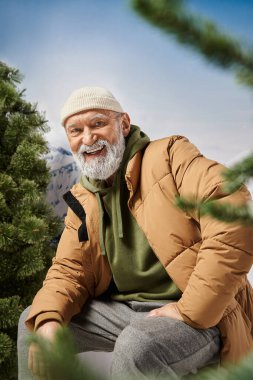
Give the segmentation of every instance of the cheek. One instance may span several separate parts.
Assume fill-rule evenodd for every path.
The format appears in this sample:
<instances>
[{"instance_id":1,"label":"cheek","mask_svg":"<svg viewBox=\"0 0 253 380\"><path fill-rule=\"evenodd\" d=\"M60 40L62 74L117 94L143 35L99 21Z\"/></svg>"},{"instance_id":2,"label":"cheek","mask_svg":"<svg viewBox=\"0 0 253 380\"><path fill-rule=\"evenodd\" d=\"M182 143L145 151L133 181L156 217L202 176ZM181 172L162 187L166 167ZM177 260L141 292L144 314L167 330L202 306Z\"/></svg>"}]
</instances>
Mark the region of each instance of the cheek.
<instances>
[{"instance_id":1,"label":"cheek","mask_svg":"<svg viewBox=\"0 0 253 380\"><path fill-rule=\"evenodd\" d=\"M109 136L108 136L107 140L110 144L114 144L118 141L119 137L118 139L118 134L119 133L115 132L113 133Z\"/></svg>"},{"instance_id":2,"label":"cheek","mask_svg":"<svg viewBox=\"0 0 253 380\"><path fill-rule=\"evenodd\" d=\"M73 153L77 153L81 145L81 144L78 140L68 139L69 140L69 144L70 148Z\"/></svg>"}]
</instances>

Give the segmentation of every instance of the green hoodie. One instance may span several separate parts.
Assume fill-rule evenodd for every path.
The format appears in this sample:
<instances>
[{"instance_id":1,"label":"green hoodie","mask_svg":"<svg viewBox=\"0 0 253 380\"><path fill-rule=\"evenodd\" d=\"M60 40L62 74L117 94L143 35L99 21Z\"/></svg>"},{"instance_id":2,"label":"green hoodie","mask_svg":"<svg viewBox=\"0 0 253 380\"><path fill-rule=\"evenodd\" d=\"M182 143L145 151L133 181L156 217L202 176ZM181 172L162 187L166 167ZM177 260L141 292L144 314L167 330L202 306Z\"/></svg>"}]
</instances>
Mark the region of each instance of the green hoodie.
<instances>
[{"instance_id":1,"label":"green hoodie","mask_svg":"<svg viewBox=\"0 0 253 380\"><path fill-rule=\"evenodd\" d=\"M131 125L131 129L130 133L126 139L126 147L121 165L116 174L112 186L108 187L106 181L92 180L84 176L81 179L81 184L96 195L99 204L100 216L100 245L102 254L107 254L108 259L113 275L113 279L115 284L114 289L111 295L113 299L121 301L126 300L150 301L155 300L180 299L181 293L172 281L152 250L143 232L138 225L128 208L127 203L129 197L129 193L124 178L128 161L140 150L144 150L149 143L149 139L137 126Z\"/></svg>"}]
</instances>

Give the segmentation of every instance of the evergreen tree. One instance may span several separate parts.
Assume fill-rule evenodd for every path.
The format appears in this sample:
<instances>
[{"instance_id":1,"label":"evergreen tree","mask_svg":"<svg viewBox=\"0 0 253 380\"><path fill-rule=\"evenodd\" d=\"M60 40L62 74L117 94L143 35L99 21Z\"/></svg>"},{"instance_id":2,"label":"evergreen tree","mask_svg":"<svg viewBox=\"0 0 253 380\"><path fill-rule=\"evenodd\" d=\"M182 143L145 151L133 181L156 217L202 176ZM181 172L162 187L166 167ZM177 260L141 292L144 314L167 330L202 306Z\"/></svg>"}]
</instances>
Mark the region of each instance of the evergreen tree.
<instances>
[{"instance_id":1,"label":"evergreen tree","mask_svg":"<svg viewBox=\"0 0 253 380\"><path fill-rule=\"evenodd\" d=\"M184 0L131 0L132 7L146 20L160 29L171 37L175 38L177 42L191 48L209 62L224 69L231 71L236 77L240 83L247 86L253 90L253 48L222 31L211 21L189 12L186 8ZM230 222L235 221L239 221L246 224L253 224L253 209L251 204L241 208L228 205L221 205L211 201L204 204L199 204L195 203L190 200L177 199L177 203L182 209L187 210L194 208L199 210L203 214L209 214L221 220ZM224 189L225 192L230 193L235 191L242 186L243 183L253 177L253 154L223 173L228 185Z\"/></svg>"},{"instance_id":2,"label":"evergreen tree","mask_svg":"<svg viewBox=\"0 0 253 380\"><path fill-rule=\"evenodd\" d=\"M55 249L50 246L50 241L58 232L59 224L52 211L45 201L45 191L50 178L50 174L43 156L49 149L42 135L48 129L45 118L37 111L36 106L24 100L24 92L17 88L22 78L18 70L9 67L4 63L0 61L0 214L0 316L0 376L1 380L15 379L17 371L16 358L16 341L17 327L19 316L23 309L30 304L36 292L40 288L45 274L45 270L50 264Z\"/></svg>"}]
</instances>

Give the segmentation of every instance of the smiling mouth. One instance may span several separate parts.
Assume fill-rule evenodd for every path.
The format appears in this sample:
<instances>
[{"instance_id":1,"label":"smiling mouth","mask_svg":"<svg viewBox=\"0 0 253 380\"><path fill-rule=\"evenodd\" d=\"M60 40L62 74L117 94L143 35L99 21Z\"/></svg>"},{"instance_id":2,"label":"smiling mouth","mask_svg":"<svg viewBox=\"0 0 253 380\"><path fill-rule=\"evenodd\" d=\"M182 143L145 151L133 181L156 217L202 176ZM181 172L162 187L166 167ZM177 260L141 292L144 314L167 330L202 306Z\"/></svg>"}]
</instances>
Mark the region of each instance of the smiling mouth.
<instances>
[{"instance_id":1,"label":"smiling mouth","mask_svg":"<svg viewBox=\"0 0 253 380\"><path fill-rule=\"evenodd\" d=\"M104 146L94 149L84 152L85 154L90 155L94 155L98 154L103 151L103 150L105 147L105 145L102 145Z\"/></svg>"}]
</instances>

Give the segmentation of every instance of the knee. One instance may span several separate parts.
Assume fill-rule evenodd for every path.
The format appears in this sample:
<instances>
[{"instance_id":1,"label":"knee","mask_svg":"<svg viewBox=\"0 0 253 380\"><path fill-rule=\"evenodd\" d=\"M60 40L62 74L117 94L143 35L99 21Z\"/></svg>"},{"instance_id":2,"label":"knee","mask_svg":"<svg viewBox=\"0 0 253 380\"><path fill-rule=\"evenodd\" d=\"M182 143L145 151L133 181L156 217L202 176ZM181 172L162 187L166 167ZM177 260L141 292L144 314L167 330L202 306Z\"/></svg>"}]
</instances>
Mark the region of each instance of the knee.
<instances>
[{"instance_id":1,"label":"knee","mask_svg":"<svg viewBox=\"0 0 253 380\"><path fill-rule=\"evenodd\" d=\"M159 361L159 344L156 339L146 331L139 326L133 325L128 325L122 332L117 339L116 342L113 355L113 361L112 365L118 367L117 369L121 372L129 372L134 367L139 369L142 373L146 372L150 372L153 368L156 362Z\"/></svg>"}]
</instances>

